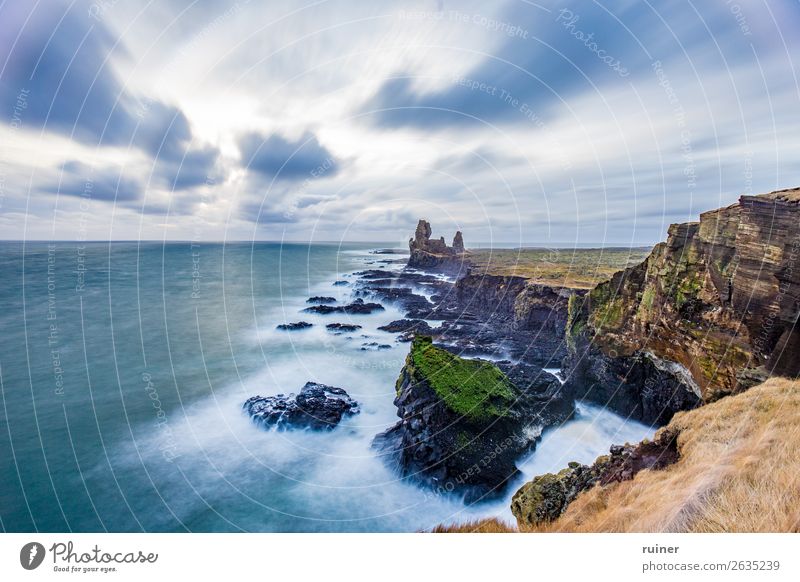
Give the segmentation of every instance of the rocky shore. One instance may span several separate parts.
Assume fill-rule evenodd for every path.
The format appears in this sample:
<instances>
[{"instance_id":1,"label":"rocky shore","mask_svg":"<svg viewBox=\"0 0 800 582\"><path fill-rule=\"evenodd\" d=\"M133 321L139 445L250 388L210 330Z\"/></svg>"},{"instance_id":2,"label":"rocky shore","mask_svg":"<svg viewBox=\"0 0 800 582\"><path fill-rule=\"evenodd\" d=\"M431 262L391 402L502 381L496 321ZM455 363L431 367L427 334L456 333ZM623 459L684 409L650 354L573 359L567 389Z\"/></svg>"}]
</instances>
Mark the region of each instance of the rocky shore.
<instances>
[{"instance_id":1,"label":"rocky shore","mask_svg":"<svg viewBox=\"0 0 800 582\"><path fill-rule=\"evenodd\" d=\"M401 475L441 493L461 495L468 503L494 497L518 474L517 461L532 450L544 430L570 420L580 399L597 403L624 416L656 426L669 425L675 415L738 393L773 375L800 375L798 316L800 302L800 189L743 197L736 205L703 214L698 222L670 226L667 241L656 245L647 258L589 289L539 284L529 277L496 273L472 266L460 232L451 246L432 238L430 225L421 219L410 247L409 263L401 270L387 267L356 272L353 279L333 283L350 287L352 302L340 304L332 297L312 297L305 311L320 314L368 314L394 304L405 316L378 328L395 335L394 344L362 340L361 350L406 347L409 351L396 384L397 423L374 438L373 446ZM512 508L521 526L534 527L558 520L582 494L611 483L633 480L642 470L658 471L680 461L679 429L662 429L653 442L617 446L590 466L572 463L556 474L538 476L515 494ZM244 407L259 423L313 427L321 405L324 428L333 426L358 406L337 389L314 385L297 397L250 398ZM330 323L325 326L333 334L360 330L357 324ZM560 368L563 383L543 369Z\"/></svg>"}]
</instances>

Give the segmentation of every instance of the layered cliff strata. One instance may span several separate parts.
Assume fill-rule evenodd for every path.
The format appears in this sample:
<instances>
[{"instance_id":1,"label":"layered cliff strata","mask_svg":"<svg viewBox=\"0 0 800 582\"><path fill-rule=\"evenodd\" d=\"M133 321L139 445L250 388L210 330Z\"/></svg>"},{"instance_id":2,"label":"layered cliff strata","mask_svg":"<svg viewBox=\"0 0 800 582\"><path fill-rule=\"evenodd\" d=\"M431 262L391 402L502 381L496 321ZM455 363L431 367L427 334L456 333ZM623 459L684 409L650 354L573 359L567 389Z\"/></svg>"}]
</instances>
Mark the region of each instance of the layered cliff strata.
<instances>
[{"instance_id":1,"label":"layered cliff strata","mask_svg":"<svg viewBox=\"0 0 800 582\"><path fill-rule=\"evenodd\" d=\"M578 395L644 421L663 424L677 411L693 407L748 388L772 374L796 376L800 373L800 330L797 325L800 308L800 188L756 196L742 196L736 205L702 214L698 223L671 225L667 241L656 246L644 263L618 273L609 281L594 288L584 297L570 300L566 336L572 351L564 363L568 381Z\"/></svg>"},{"instance_id":2,"label":"layered cliff strata","mask_svg":"<svg viewBox=\"0 0 800 582\"><path fill-rule=\"evenodd\" d=\"M417 337L413 341L404 367L397 381L395 402L401 421L375 438L375 445L403 475L417 480L442 493L458 492L471 501L499 494L507 483L518 473L515 462L522 454L531 449L545 428L568 419L574 411L573 399L553 377L539 369L508 363L505 372L487 361L463 359L432 344L431 338Z\"/></svg>"}]
</instances>

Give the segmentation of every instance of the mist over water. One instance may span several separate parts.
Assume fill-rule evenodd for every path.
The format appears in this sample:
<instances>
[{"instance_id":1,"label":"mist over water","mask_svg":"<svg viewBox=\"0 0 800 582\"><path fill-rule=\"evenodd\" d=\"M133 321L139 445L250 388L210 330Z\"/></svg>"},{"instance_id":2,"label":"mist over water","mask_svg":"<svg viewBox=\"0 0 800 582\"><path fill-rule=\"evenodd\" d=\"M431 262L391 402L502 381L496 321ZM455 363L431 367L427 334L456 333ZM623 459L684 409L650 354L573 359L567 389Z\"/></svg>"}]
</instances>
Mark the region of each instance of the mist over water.
<instances>
[{"instance_id":1,"label":"mist over water","mask_svg":"<svg viewBox=\"0 0 800 582\"><path fill-rule=\"evenodd\" d=\"M403 316L394 306L372 315L302 314L308 296L323 295L351 301L352 286L333 286L334 280L354 281L353 272L367 268L400 268L376 263L396 256L370 254L375 245L279 244L96 243L80 248L72 243L1 243L0 266L7 279L0 292L5 309L0 315L4 337L0 354L3 411L0 417L0 514L3 530L18 531L412 531L478 517L495 516L511 521L508 499L525 478L562 468L570 461L590 462L614 443L641 440L652 429L583 403L575 420L546 432L535 453L519 462L524 476L500 500L467 507L458 497L439 495L398 478L370 447L373 436L397 421L393 387L409 347L376 327ZM240 407L249 396L296 392L309 380L341 387L360 403L361 412L329 432L269 432L253 424ZM336 336L325 329L326 322L362 324L359 331ZM314 327L296 332L278 331L275 325L303 320ZM387 350L360 349L370 341L393 346Z\"/></svg>"}]
</instances>

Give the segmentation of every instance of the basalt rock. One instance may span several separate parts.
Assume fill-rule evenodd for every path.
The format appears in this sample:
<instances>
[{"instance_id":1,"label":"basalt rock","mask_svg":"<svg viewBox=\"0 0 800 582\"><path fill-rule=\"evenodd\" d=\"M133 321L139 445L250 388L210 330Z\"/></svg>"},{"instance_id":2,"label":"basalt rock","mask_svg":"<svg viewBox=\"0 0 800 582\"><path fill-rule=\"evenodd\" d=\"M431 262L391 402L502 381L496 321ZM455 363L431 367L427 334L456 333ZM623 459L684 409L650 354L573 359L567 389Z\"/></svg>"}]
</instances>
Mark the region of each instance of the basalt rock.
<instances>
[{"instance_id":1,"label":"basalt rock","mask_svg":"<svg viewBox=\"0 0 800 582\"><path fill-rule=\"evenodd\" d=\"M336 323L326 324L326 329L337 334L354 332L362 328L362 325L350 324Z\"/></svg>"},{"instance_id":2,"label":"basalt rock","mask_svg":"<svg viewBox=\"0 0 800 582\"><path fill-rule=\"evenodd\" d=\"M274 427L279 430L292 429L334 429L344 417L359 413L358 404L343 389L308 381L298 394L280 395L267 397L253 396L244 403L243 408L253 421L265 427Z\"/></svg>"},{"instance_id":3,"label":"basalt rock","mask_svg":"<svg viewBox=\"0 0 800 582\"><path fill-rule=\"evenodd\" d=\"M336 298L327 296L314 296L307 299L306 303L319 304L329 304L336 303Z\"/></svg>"},{"instance_id":4,"label":"basalt rock","mask_svg":"<svg viewBox=\"0 0 800 582\"><path fill-rule=\"evenodd\" d=\"M597 485L604 486L610 483L631 480L642 469L660 470L676 462L680 458L677 442L679 432L663 429L657 435L654 441L645 441L632 445L612 446L609 455L600 456L591 466L573 462L557 474L547 474L536 477L518 490L513 497L511 508L520 528L528 527L555 520L564 513L570 503L576 499L579 494Z\"/></svg>"},{"instance_id":5,"label":"basalt rock","mask_svg":"<svg viewBox=\"0 0 800 582\"><path fill-rule=\"evenodd\" d=\"M350 314L370 314L376 311L383 311L384 307L378 303L366 302L359 298L350 304L337 306L329 305L315 305L302 310L305 312L323 314L339 313Z\"/></svg>"},{"instance_id":6,"label":"basalt rock","mask_svg":"<svg viewBox=\"0 0 800 582\"><path fill-rule=\"evenodd\" d=\"M409 240L410 257L407 263L408 267L424 270L442 271L458 275L466 272L469 265L467 258L468 255L464 247L463 238L460 231L456 233L452 246L448 246L443 237L436 239L431 238L432 229L429 223L421 218L416 229L414 238Z\"/></svg>"},{"instance_id":7,"label":"basalt rock","mask_svg":"<svg viewBox=\"0 0 800 582\"><path fill-rule=\"evenodd\" d=\"M417 319L402 319L400 320L395 320L385 325L378 327L379 330L395 333L400 333L413 332L420 335L431 336L434 330L426 321Z\"/></svg>"},{"instance_id":8,"label":"basalt rock","mask_svg":"<svg viewBox=\"0 0 800 582\"><path fill-rule=\"evenodd\" d=\"M562 422L572 414L572 398L561 392L560 383L554 378L543 375L518 387L496 366L487 361L462 359L432 344L431 338L415 337L396 386L399 422L375 438L374 445L403 475L421 482L443 493L454 492L464 495L469 502L499 495L507 483L517 475L516 459L533 448L543 429L557 422Z\"/></svg>"},{"instance_id":9,"label":"basalt rock","mask_svg":"<svg viewBox=\"0 0 800 582\"><path fill-rule=\"evenodd\" d=\"M659 423L667 422L675 410L691 408L746 389L773 374L796 377L800 372L800 328L797 323L800 312L800 188L756 196L742 196L735 205L701 214L699 222L671 225L667 241L657 245L644 263L618 273L608 282L600 284L583 298L575 298L569 306L567 339L572 351L563 363L569 382L588 398L645 421Z\"/></svg>"},{"instance_id":10,"label":"basalt rock","mask_svg":"<svg viewBox=\"0 0 800 582\"><path fill-rule=\"evenodd\" d=\"M477 272L471 272L456 282L453 291L437 305L438 313L449 315L449 324L442 329L440 340L457 345L468 352L505 352L520 360L543 367L558 367L568 353L565 337L569 300L572 295L581 296L584 292L579 290L534 284L522 277L493 275Z\"/></svg>"},{"instance_id":11,"label":"basalt rock","mask_svg":"<svg viewBox=\"0 0 800 582\"><path fill-rule=\"evenodd\" d=\"M284 324L280 324L276 326L278 330L287 331L292 331L310 328L314 325L304 321L294 322Z\"/></svg>"}]
</instances>

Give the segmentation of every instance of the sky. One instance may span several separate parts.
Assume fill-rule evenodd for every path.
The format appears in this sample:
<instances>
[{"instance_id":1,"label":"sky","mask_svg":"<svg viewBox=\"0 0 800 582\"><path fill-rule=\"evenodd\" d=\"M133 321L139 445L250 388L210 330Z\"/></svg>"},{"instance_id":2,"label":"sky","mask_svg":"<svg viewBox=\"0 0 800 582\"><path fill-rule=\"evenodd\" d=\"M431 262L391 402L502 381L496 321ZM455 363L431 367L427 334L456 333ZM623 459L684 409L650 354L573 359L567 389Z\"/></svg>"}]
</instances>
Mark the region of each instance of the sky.
<instances>
[{"instance_id":1,"label":"sky","mask_svg":"<svg viewBox=\"0 0 800 582\"><path fill-rule=\"evenodd\" d=\"M553 2L508 1L257 1L0 0L0 238L19 240L197 240L378 241L405 244L420 217L431 221L436 237L463 230L466 244L651 244L664 238L669 223L696 220L701 212L734 203L740 195L800 186L800 87L796 66L800 58L800 4L797 0Z\"/></svg>"}]
</instances>

